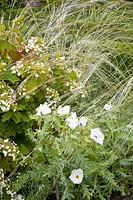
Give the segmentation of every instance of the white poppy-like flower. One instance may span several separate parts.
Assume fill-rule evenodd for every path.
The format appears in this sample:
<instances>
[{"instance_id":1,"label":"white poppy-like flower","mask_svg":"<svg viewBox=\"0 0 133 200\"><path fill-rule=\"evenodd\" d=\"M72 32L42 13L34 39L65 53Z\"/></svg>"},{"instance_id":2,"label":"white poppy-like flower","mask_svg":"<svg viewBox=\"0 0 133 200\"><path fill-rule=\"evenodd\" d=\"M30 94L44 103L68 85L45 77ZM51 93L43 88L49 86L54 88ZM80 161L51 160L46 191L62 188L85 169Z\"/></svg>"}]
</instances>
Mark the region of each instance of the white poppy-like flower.
<instances>
[{"instance_id":1,"label":"white poppy-like flower","mask_svg":"<svg viewBox=\"0 0 133 200\"><path fill-rule=\"evenodd\" d=\"M77 116L75 112L73 113L72 113L70 117L67 117L66 121L68 125L71 129L75 129L78 125L79 124Z\"/></svg>"},{"instance_id":2,"label":"white poppy-like flower","mask_svg":"<svg viewBox=\"0 0 133 200\"><path fill-rule=\"evenodd\" d=\"M71 176L70 174L69 178L74 184L80 184L82 182L83 178L83 170L81 169L75 169L71 172Z\"/></svg>"},{"instance_id":3,"label":"white poppy-like flower","mask_svg":"<svg viewBox=\"0 0 133 200\"><path fill-rule=\"evenodd\" d=\"M36 110L36 115L40 116L43 115L50 114L51 113L51 109L50 109L48 104L46 101L44 104L40 104L40 105Z\"/></svg>"},{"instance_id":4,"label":"white poppy-like flower","mask_svg":"<svg viewBox=\"0 0 133 200\"><path fill-rule=\"evenodd\" d=\"M15 199L16 200L24 200L24 197L20 194L18 194Z\"/></svg>"},{"instance_id":5,"label":"white poppy-like flower","mask_svg":"<svg viewBox=\"0 0 133 200\"><path fill-rule=\"evenodd\" d=\"M83 116L79 119L79 125L82 125L83 127L86 126L87 120L87 118Z\"/></svg>"},{"instance_id":6,"label":"white poppy-like flower","mask_svg":"<svg viewBox=\"0 0 133 200\"><path fill-rule=\"evenodd\" d=\"M108 111L112 109L112 107L111 102L106 104L105 104L103 108L104 108L104 110Z\"/></svg>"},{"instance_id":7,"label":"white poppy-like flower","mask_svg":"<svg viewBox=\"0 0 133 200\"><path fill-rule=\"evenodd\" d=\"M91 129L91 131L90 138L96 142L102 145L103 145L104 137L104 135L99 128L93 128L95 129Z\"/></svg>"},{"instance_id":8,"label":"white poppy-like flower","mask_svg":"<svg viewBox=\"0 0 133 200\"><path fill-rule=\"evenodd\" d=\"M64 115L69 113L70 111L70 107L71 106L67 105L63 107L60 106L57 110L57 113L60 115Z\"/></svg>"}]
</instances>

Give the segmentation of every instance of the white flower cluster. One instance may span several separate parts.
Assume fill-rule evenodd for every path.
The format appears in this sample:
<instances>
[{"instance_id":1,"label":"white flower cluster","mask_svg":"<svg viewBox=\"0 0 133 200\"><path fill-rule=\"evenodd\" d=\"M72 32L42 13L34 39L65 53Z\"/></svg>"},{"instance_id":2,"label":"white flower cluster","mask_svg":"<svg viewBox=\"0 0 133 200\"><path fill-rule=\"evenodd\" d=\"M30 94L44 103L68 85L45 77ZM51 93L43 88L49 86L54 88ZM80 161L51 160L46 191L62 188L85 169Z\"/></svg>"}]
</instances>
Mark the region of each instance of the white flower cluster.
<instances>
[{"instance_id":1,"label":"white flower cluster","mask_svg":"<svg viewBox=\"0 0 133 200\"><path fill-rule=\"evenodd\" d=\"M11 68L13 74L18 74L16 75L21 76L21 71L20 73L21 70L20 69L24 67L22 66L24 66L22 61L16 61L16 65L13 65Z\"/></svg>"},{"instance_id":2,"label":"white flower cluster","mask_svg":"<svg viewBox=\"0 0 133 200\"><path fill-rule=\"evenodd\" d=\"M74 129L80 125L84 127L85 125L86 127L87 119L87 118L83 116L78 119L77 114L76 116L76 112L72 112L70 116L68 117L67 117L66 121L68 126L72 129ZM103 145L104 137L104 135L99 128L93 128L95 129L91 129L91 131L90 138L96 142L102 145ZM58 113L58 114L62 115L63 114L68 114L70 110L70 106L65 106L63 107L59 107L57 111Z\"/></svg>"},{"instance_id":3,"label":"white flower cluster","mask_svg":"<svg viewBox=\"0 0 133 200\"><path fill-rule=\"evenodd\" d=\"M76 76L79 78L80 78L82 74L81 70L80 70L77 68L74 67L70 69L66 69L69 73L74 72L75 72Z\"/></svg>"},{"instance_id":4,"label":"white flower cluster","mask_svg":"<svg viewBox=\"0 0 133 200\"><path fill-rule=\"evenodd\" d=\"M73 93L74 92L77 87L78 89L78 83L75 81L71 81L70 83L69 81L70 91Z\"/></svg>"},{"instance_id":5,"label":"white flower cluster","mask_svg":"<svg viewBox=\"0 0 133 200\"><path fill-rule=\"evenodd\" d=\"M10 188L10 186L9 188L7 184L6 186L6 192L9 196L10 194L11 199L9 200L24 200L24 197L20 194L16 194L16 192L12 191Z\"/></svg>"},{"instance_id":6,"label":"white flower cluster","mask_svg":"<svg viewBox=\"0 0 133 200\"><path fill-rule=\"evenodd\" d=\"M5 69L6 63L2 61L0 63L0 72L2 72L6 71L6 67ZM0 58L1 60L1 56Z\"/></svg>"},{"instance_id":7,"label":"white flower cluster","mask_svg":"<svg viewBox=\"0 0 133 200\"><path fill-rule=\"evenodd\" d=\"M87 122L87 118L84 116L83 116L79 118L77 116L76 112L72 112L66 119L66 122L70 129L71 128L72 130L78 127L79 126L84 126L82 127L86 126ZM95 141L95 142L100 144L103 145L104 137L104 135L99 128L93 128L95 129L91 129L90 139ZM36 115L40 116L50 114L52 111L50 107L46 101L44 104L40 104L40 105L36 110ZM57 113L60 115L68 115L70 112L70 106L68 105L64 106L59 106L57 110Z\"/></svg>"},{"instance_id":8,"label":"white flower cluster","mask_svg":"<svg viewBox=\"0 0 133 200\"><path fill-rule=\"evenodd\" d=\"M14 104L15 106L16 102L15 104L16 99L16 95L15 91L8 86L7 87L5 83L0 83L0 90L2 90L1 94L0 95L0 109L4 112L6 112L10 110L12 104Z\"/></svg>"},{"instance_id":9,"label":"white flower cluster","mask_svg":"<svg viewBox=\"0 0 133 200\"><path fill-rule=\"evenodd\" d=\"M4 187L7 193L7 194L11 194L9 193L13 194L9 188L10 188L9 184L10 180L9 179L5 179L4 172L4 171L1 167L0 170L0 194L2 197ZM14 194L15 194L15 193L14 192Z\"/></svg>"},{"instance_id":10,"label":"white flower cluster","mask_svg":"<svg viewBox=\"0 0 133 200\"><path fill-rule=\"evenodd\" d=\"M25 96L26 98L27 94L27 93L25 85L21 85L20 87L19 85L18 94L21 96Z\"/></svg>"},{"instance_id":11,"label":"white flower cluster","mask_svg":"<svg viewBox=\"0 0 133 200\"><path fill-rule=\"evenodd\" d=\"M66 121L68 126L72 129L74 129L79 125L83 126L83 127L85 126L87 122L87 118L83 116L78 119L76 113L77 112L72 112L70 116L68 117L67 117ZM52 112L50 106L46 101L44 104L40 104L40 105L36 110L36 115L38 116L47 115L45 114L50 114ZM70 110L70 106L68 105L64 106L65 107L60 106L58 107L57 112L60 115L64 115L69 114Z\"/></svg>"},{"instance_id":12,"label":"white flower cluster","mask_svg":"<svg viewBox=\"0 0 133 200\"><path fill-rule=\"evenodd\" d=\"M12 143L8 140L10 139L6 139L2 141L1 139L0 144L0 151L3 155L5 157L9 156L10 157L11 157L14 162L16 159L16 157L19 153L19 151L18 151L15 143Z\"/></svg>"},{"instance_id":13,"label":"white flower cluster","mask_svg":"<svg viewBox=\"0 0 133 200\"><path fill-rule=\"evenodd\" d=\"M72 129L74 129L80 125L84 127L85 125L86 127L87 119L87 118L83 116L82 117L78 119L78 116L77 118L76 112L72 112L70 116L68 117L67 117L66 121L68 126Z\"/></svg>"},{"instance_id":14,"label":"white flower cluster","mask_svg":"<svg viewBox=\"0 0 133 200\"><path fill-rule=\"evenodd\" d=\"M13 191L6 186L6 192L9 196L10 194L11 200L14 200L15 195L16 197L16 192Z\"/></svg>"},{"instance_id":15,"label":"white flower cluster","mask_svg":"<svg viewBox=\"0 0 133 200\"><path fill-rule=\"evenodd\" d=\"M1 94L0 105L0 109L4 112L6 112L10 110L11 109L11 105L15 103L13 102L16 101L12 98L14 97L15 99L15 95L11 95L10 93L10 97L8 93L3 93ZM8 97L8 99L5 98Z\"/></svg>"},{"instance_id":16,"label":"white flower cluster","mask_svg":"<svg viewBox=\"0 0 133 200\"><path fill-rule=\"evenodd\" d=\"M4 89L5 87L4 83L0 82L0 89Z\"/></svg>"},{"instance_id":17,"label":"white flower cluster","mask_svg":"<svg viewBox=\"0 0 133 200\"><path fill-rule=\"evenodd\" d=\"M45 97L47 98L47 101L51 106L52 104L56 106L57 101L61 101L60 100L59 94L55 89L47 87L46 89L46 93Z\"/></svg>"},{"instance_id":18,"label":"white flower cluster","mask_svg":"<svg viewBox=\"0 0 133 200\"><path fill-rule=\"evenodd\" d=\"M27 45L25 47L25 51L28 53L32 51L36 53L37 55L42 52L43 52L44 46L43 44L39 44L38 42L38 38L36 37L31 37L28 41Z\"/></svg>"},{"instance_id":19,"label":"white flower cluster","mask_svg":"<svg viewBox=\"0 0 133 200\"><path fill-rule=\"evenodd\" d=\"M0 182L4 180L4 175L3 170L4 169L0 168Z\"/></svg>"},{"instance_id":20,"label":"white flower cluster","mask_svg":"<svg viewBox=\"0 0 133 200\"><path fill-rule=\"evenodd\" d=\"M70 69L68 67L66 70L70 75L73 71L74 72L77 78L76 79L76 80L71 80L66 82L65 84L68 88L68 85L70 87L70 91L73 93L77 92L78 90L78 94L80 91L81 95L82 93L84 97L85 95L85 93L83 89L86 87L77 80L83 75L82 74L81 70L78 69L74 67Z\"/></svg>"},{"instance_id":21,"label":"white flower cluster","mask_svg":"<svg viewBox=\"0 0 133 200\"><path fill-rule=\"evenodd\" d=\"M87 118L83 116L78 119L77 114L76 116L76 112L72 112L70 116L68 117L67 117L66 121L68 126L72 129L74 129L80 125L84 127L85 125L86 127L87 119ZM93 128L95 129L91 129L91 131L90 138L95 141L95 142L100 144L103 145L104 137L104 135L99 128ZM70 106L68 105L67 106L61 107L60 106L57 110L57 113L60 115L69 114L70 110Z\"/></svg>"},{"instance_id":22,"label":"white flower cluster","mask_svg":"<svg viewBox=\"0 0 133 200\"><path fill-rule=\"evenodd\" d=\"M11 199L10 197L10 200L24 200L24 197L20 194L16 194L16 192L12 191L10 187L10 179L7 179L7 181L4 177L4 172L2 168L0 168L0 196L2 197L4 187L5 189L7 194L10 195Z\"/></svg>"},{"instance_id":23,"label":"white flower cluster","mask_svg":"<svg viewBox=\"0 0 133 200\"><path fill-rule=\"evenodd\" d=\"M36 77L38 78L39 77L39 73L45 73L44 68L45 63L43 62L34 61L29 63L24 64L24 63L21 59L20 61L16 61L16 64L11 67L12 73L17 75L20 76L27 73L28 74L32 73L32 75L34 71Z\"/></svg>"},{"instance_id":24,"label":"white flower cluster","mask_svg":"<svg viewBox=\"0 0 133 200\"><path fill-rule=\"evenodd\" d=\"M66 86L69 86L70 87L70 91L74 94L78 94L76 93L81 94L81 97L84 98L85 97L87 93L85 89L85 85L81 83L79 83L75 81L70 81L72 82L68 82L67 81Z\"/></svg>"},{"instance_id":25,"label":"white flower cluster","mask_svg":"<svg viewBox=\"0 0 133 200\"><path fill-rule=\"evenodd\" d=\"M0 168L0 193L2 196L3 190L3 189L5 186L4 177L4 173L2 168Z\"/></svg>"},{"instance_id":26,"label":"white flower cluster","mask_svg":"<svg viewBox=\"0 0 133 200\"><path fill-rule=\"evenodd\" d=\"M0 109L4 112L6 112L10 110L10 102L9 101L0 99Z\"/></svg>"}]
</instances>

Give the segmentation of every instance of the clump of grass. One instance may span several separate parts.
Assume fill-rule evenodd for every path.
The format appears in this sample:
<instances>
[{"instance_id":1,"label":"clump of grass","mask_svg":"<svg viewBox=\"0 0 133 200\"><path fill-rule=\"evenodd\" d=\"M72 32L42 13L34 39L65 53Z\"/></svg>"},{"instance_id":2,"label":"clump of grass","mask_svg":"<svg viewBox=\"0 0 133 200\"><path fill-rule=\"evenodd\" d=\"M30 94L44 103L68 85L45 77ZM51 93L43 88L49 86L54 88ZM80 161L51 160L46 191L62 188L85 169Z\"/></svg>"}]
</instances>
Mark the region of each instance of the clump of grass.
<instances>
[{"instance_id":1,"label":"clump of grass","mask_svg":"<svg viewBox=\"0 0 133 200\"><path fill-rule=\"evenodd\" d=\"M87 82L88 84L90 79L94 82L93 80L98 79L102 83L101 86L107 89L109 96L115 95L115 92L118 92L118 88L123 88L122 84L126 85L128 80L132 77L131 66L131 53L132 49L130 48L131 38L131 27L130 22L131 12L128 8L128 3L123 3L116 5L116 9L111 8L110 4L105 4L104 6L100 6L96 3L88 2L80 3L68 1L61 4L60 8L53 7L48 9L49 5L45 7L40 12L34 13L32 8L29 6L23 9L21 13L19 14L19 18L23 18L20 28L27 39L33 36L38 36L42 38L45 46L51 47L51 52L60 51L67 55L67 59L70 64L79 68L83 70L83 75L80 83L84 86ZM119 45L121 43L124 45ZM106 94L106 90L104 93Z\"/></svg>"}]
</instances>

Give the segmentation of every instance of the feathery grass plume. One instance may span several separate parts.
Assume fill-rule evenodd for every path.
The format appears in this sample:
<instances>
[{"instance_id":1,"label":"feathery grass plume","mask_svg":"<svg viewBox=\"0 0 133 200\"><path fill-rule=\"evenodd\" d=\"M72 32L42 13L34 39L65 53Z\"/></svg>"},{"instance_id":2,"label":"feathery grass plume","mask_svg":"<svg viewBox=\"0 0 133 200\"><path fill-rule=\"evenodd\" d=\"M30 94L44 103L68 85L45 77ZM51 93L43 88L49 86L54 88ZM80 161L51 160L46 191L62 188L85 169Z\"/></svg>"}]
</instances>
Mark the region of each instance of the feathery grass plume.
<instances>
[{"instance_id":1,"label":"feathery grass plume","mask_svg":"<svg viewBox=\"0 0 133 200\"><path fill-rule=\"evenodd\" d=\"M39 12L34 13L30 5L23 9L19 16L23 18L23 20L20 25L24 34L27 39L34 35L43 38L44 45L50 47L52 53L53 52L60 51L67 55L67 60L70 65L75 66L83 70L83 74L80 85L84 86L92 76L92 75L98 77L104 86L112 88L112 84L118 82L120 78L124 77L124 73L118 64L112 62L112 58L119 57L119 48L117 53L115 46L120 37L121 39L130 41L131 37L127 34L123 33L123 29L125 30L127 25L127 32L130 28L127 24L129 20L126 12L124 8L125 4L120 6L116 9L110 9L108 4L103 7L97 7L97 3L86 2L84 3L73 3L70 1L66 1L61 4L60 8L52 7L48 14L47 10L47 6ZM78 87L74 95L78 93Z\"/></svg>"}]
</instances>

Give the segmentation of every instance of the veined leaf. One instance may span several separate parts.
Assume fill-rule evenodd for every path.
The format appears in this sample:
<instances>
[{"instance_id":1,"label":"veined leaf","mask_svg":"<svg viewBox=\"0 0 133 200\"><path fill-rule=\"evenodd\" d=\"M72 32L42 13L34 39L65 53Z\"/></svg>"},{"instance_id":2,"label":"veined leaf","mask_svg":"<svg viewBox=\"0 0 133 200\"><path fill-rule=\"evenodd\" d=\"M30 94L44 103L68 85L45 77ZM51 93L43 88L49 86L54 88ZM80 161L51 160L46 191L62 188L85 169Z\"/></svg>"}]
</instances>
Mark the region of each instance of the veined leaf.
<instances>
[{"instance_id":1,"label":"veined leaf","mask_svg":"<svg viewBox=\"0 0 133 200\"><path fill-rule=\"evenodd\" d=\"M2 55L6 52L7 52L12 49L13 49L13 45L6 40L1 40L0 43L0 52Z\"/></svg>"},{"instance_id":2,"label":"veined leaf","mask_svg":"<svg viewBox=\"0 0 133 200\"><path fill-rule=\"evenodd\" d=\"M4 73L3 80L7 80L14 84L15 82L19 81L18 77L15 75L10 72L12 71L8 71Z\"/></svg>"}]
</instances>

